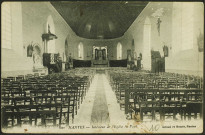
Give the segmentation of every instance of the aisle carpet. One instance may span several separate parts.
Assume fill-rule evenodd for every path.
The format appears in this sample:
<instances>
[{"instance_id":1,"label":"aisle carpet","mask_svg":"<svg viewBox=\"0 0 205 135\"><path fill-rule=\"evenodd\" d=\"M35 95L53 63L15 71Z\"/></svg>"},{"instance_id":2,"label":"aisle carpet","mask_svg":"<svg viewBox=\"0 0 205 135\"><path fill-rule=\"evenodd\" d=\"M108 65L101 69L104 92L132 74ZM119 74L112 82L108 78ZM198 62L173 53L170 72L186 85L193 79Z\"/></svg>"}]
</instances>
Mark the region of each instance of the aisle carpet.
<instances>
[{"instance_id":1,"label":"aisle carpet","mask_svg":"<svg viewBox=\"0 0 205 135\"><path fill-rule=\"evenodd\" d=\"M108 108L106 98L104 85L103 80L103 76L102 74L98 74L96 90L96 93L93 106L91 117L91 124L94 125L101 125L108 124L110 121Z\"/></svg>"}]
</instances>

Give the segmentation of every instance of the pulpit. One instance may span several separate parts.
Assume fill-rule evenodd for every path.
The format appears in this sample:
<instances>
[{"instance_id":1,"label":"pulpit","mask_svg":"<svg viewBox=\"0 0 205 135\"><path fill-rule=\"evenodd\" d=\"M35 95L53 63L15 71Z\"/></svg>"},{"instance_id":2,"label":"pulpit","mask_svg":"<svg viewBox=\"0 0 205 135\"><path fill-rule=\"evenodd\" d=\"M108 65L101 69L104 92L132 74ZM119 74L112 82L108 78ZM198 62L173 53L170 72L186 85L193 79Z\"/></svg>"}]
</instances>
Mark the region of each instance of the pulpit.
<instances>
[{"instance_id":1,"label":"pulpit","mask_svg":"<svg viewBox=\"0 0 205 135\"><path fill-rule=\"evenodd\" d=\"M43 65L48 68L48 73L50 74L54 72L61 72L62 70L62 61L59 56L59 54L49 53L44 53L43 56Z\"/></svg>"}]
</instances>

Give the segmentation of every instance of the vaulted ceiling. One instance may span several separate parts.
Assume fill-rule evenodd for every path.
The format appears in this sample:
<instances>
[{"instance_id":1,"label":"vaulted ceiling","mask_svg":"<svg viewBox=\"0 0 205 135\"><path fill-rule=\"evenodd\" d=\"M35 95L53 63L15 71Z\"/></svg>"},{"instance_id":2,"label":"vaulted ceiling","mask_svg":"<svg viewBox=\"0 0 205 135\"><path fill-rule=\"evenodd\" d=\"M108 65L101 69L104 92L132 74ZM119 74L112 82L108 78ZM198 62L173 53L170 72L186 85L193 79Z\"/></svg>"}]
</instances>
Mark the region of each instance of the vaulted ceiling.
<instances>
[{"instance_id":1,"label":"vaulted ceiling","mask_svg":"<svg viewBox=\"0 0 205 135\"><path fill-rule=\"evenodd\" d=\"M61 15L76 34L77 35L84 38L93 39L108 39L117 38L123 36L123 35L138 16L142 11L148 3L149 2L129 1L74 1L76 2L68 1L59 1L61 2L53 1L55 2L51 2L51 3L54 7Z\"/></svg>"}]
</instances>

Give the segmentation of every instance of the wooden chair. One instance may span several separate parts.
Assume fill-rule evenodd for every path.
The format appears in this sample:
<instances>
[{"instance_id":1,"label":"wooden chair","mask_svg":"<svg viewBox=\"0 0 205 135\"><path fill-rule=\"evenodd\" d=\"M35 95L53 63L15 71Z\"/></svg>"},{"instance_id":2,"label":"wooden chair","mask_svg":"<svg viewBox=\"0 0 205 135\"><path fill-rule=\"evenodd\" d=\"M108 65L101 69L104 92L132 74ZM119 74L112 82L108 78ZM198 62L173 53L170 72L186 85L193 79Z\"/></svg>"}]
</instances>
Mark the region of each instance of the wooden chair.
<instances>
[{"instance_id":1,"label":"wooden chair","mask_svg":"<svg viewBox=\"0 0 205 135\"><path fill-rule=\"evenodd\" d=\"M125 108L125 91L129 90L130 86L130 84L122 83L120 83L119 86L119 95L118 99L120 103L120 109Z\"/></svg>"},{"instance_id":2,"label":"wooden chair","mask_svg":"<svg viewBox=\"0 0 205 135\"><path fill-rule=\"evenodd\" d=\"M7 79L9 79L11 81L15 81L15 77L7 77Z\"/></svg>"},{"instance_id":3,"label":"wooden chair","mask_svg":"<svg viewBox=\"0 0 205 135\"><path fill-rule=\"evenodd\" d=\"M139 103L140 113L140 120L143 121L144 117L145 116L149 116L147 117L151 116L151 120L156 120L156 112L160 112L161 110L159 106L160 105L159 102L153 101L143 101Z\"/></svg>"},{"instance_id":4,"label":"wooden chair","mask_svg":"<svg viewBox=\"0 0 205 135\"><path fill-rule=\"evenodd\" d=\"M187 115L188 116L188 120L191 120L191 116L194 116L194 119L197 119L197 114L199 114L199 117L202 118L202 112L203 108L202 110L203 103L201 102L189 102L191 101L187 102L186 107L184 111L184 119L186 120ZM194 113L194 115L191 114Z\"/></svg>"},{"instance_id":5,"label":"wooden chair","mask_svg":"<svg viewBox=\"0 0 205 135\"><path fill-rule=\"evenodd\" d=\"M70 96L56 96L54 97L55 103L59 103L61 104L61 108L60 108L61 110L57 112L57 115L59 115L59 125L61 128L62 124L69 125L70 118L70 114L73 116L74 114L73 110L72 112L73 108L73 107L70 101ZM72 116L72 121L74 120L74 116L73 118ZM63 122L63 118L65 121L66 122Z\"/></svg>"}]
</instances>

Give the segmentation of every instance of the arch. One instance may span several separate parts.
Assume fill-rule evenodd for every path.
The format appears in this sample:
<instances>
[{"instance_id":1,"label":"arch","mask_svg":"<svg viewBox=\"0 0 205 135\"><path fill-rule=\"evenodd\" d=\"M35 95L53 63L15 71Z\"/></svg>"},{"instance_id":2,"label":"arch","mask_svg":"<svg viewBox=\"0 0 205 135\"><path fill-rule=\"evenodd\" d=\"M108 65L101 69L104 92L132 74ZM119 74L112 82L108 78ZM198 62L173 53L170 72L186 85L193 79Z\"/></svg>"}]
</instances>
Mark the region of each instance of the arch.
<instances>
[{"instance_id":1,"label":"arch","mask_svg":"<svg viewBox=\"0 0 205 135\"><path fill-rule=\"evenodd\" d=\"M118 41L117 48L117 60L121 60L122 58L122 44L119 42Z\"/></svg>"},{"instance_id":2,"label":"arch","mask_svg":"<svg viewBox=\"0 0 205 135\"><path fill-rule=\"evenodd\" d=\"M82 53L84 52L83 48L84 50L83 45L81 41L78 46L78 56L80 59L84 59L84 54Z\"/></svg>"},{"instance_id":3,"label":"arch","mask_svg":"<svg viewBox=\"0 0 205 135\"><path fill-rule=\"evenodd\" d=\"M51 15L50 14L47 18L47 20L45 28L45 32L47 33L52 32L50 33L55 34L55 27L53 19ZM47 48L48 46L47 51L49 53L55 53L55 40L51 40L47 41Z\"/></svg>"},{"instance_id":4,"label":"arch","mask_svg":"<svg viewBox=\"0 0 205 135\"><path fill-rule=\"evenodd\" d=\"M151 22L148 16L147 18L146 16L144 24L143 39L143 53L142 53L144 57L142 62L143 64L143 68L147 70L151 70Z\"/></svg>"}]
</instances>

